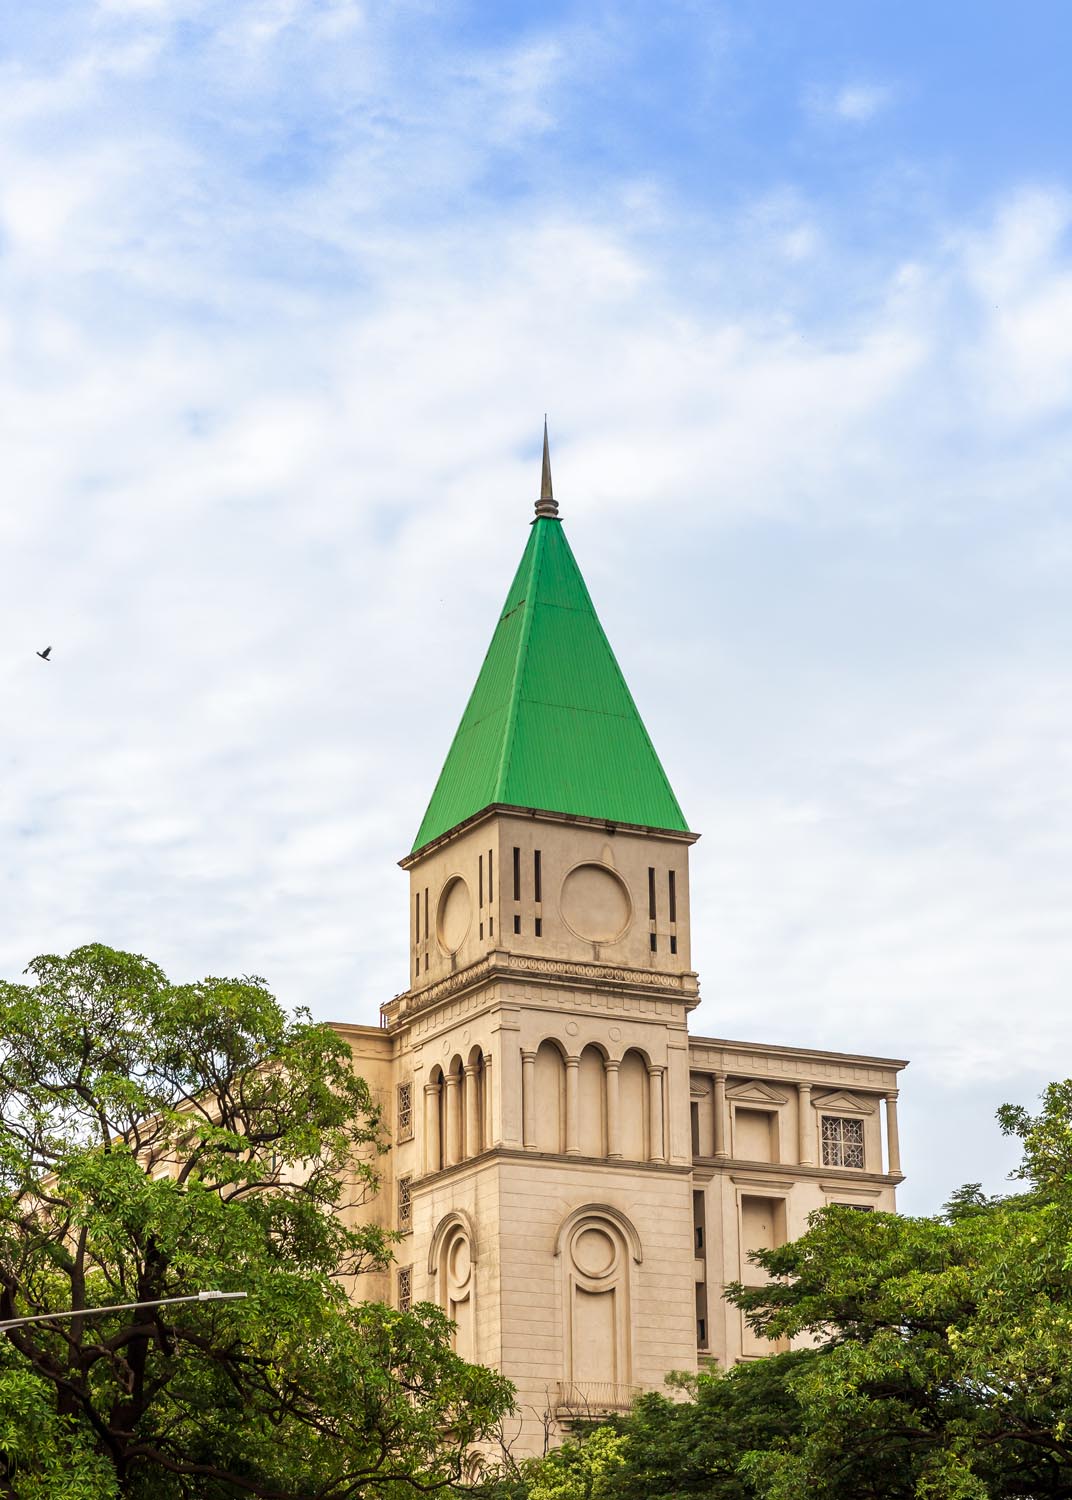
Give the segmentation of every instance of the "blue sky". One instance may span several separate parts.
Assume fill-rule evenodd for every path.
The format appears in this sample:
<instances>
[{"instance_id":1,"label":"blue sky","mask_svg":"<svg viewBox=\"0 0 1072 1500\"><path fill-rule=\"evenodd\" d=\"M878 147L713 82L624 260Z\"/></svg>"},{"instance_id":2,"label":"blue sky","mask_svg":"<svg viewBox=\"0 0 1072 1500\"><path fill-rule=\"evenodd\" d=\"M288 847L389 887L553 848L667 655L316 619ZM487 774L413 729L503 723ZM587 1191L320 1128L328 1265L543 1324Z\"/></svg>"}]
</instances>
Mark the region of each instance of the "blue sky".
<instances>
[{"instance_id":1,"label":"blue sky","mask_svg":"<svg viewBox=\"0 0 1072 1500\"><path fill-rule=\"evenodd\" d=\"M254 971L322 1017L366 1021L406 982L406 883L393 862L408 849L525 539L546 409L565 523L609 634L699 842L694 855L694 917L704 1033L911 1056L903 1097L907 1208L931 1211L964 1179L999 1187L1013 1156L991 1122L998 1102L1030 1099L1069 1057L1072 711L1068 702L1072 328L1067 9L1054 4L359 5L351 0L93 0L5 10L0 35L0 425L6 470L0 521L0 692L7 710L0 785L0 971L14 977L32 955L98 939L151 954L177 976Z\"/></svg>"}]
</instances>

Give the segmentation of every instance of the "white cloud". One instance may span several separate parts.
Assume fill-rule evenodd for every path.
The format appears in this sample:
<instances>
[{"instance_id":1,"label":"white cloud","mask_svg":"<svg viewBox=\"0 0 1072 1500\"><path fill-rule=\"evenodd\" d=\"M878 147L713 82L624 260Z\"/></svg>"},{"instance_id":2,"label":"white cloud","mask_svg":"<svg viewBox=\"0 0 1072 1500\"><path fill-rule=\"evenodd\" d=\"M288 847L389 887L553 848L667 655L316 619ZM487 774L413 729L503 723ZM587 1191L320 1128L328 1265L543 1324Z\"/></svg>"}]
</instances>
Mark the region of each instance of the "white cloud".
<instances>
[{"instance_id":1,"label":"white cloud","mask_svg":"<svg viewBox=\"0 0 1072 1500\"><path fill-rule=\"evenodd\" d=\"M802 195L762 199L715 233L656 181L622 183L583 203L567 190L484 197L472 189L529 131L553 130L569 70L561 38L441 62L437 94L399 68L390 28L352 13L330 48L293 36L293 8L242 6L181 58L166 10L142 73L63 96L64 128L40 129L50 74L31 75L2 162L0 413L7 493L0 538L11 564L0 604L0 692L8 711L0 786L0 972L14 974L32 954L96 938L152 953L177 975L254 970L319 1014L365 1021L405 981L405 881L392 867L413 835L525 536L542 411L551 410L556 489L598 605L688 813L707 835L695 853L697 953L706 986L702 1030L912 1054L904 1109L940 1113L938 1090L1021 1082L1067 1049L1068 770L1054 548L1072 445L1063 414L1072 400L1059 328L1068 315L1067 207L1057 191L1010 197L985 225L936 225L909 265L861 266ZM315 122L308 169L264 168L267 151L307 118ZM264 30L255 69L227 82L225 64L246 22ZM202 114L184 102L194 76Z\"/></svg>"},{"instance_id":2,"label":"white cloud","mask_svg":"<svg viewBox=\"0 0 1072 1500\"><path fill-rule=\"evenodd\" d=\"M891 106L895 97L895 91L891 85L858 82L844 84L835 89L814 87L806 91L805 104L811 113L855 124L866 124Z\"/></svg>"}]
</instances>

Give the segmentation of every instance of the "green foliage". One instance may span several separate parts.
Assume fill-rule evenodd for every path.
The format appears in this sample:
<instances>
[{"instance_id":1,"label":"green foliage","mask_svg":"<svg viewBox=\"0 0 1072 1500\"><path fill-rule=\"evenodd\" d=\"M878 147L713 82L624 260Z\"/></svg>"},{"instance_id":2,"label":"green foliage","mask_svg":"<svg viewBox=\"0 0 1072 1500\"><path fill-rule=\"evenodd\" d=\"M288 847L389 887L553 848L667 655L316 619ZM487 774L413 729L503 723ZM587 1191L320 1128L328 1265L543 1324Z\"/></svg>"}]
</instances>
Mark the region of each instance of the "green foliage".
<instances>
[{"instance_id":1,"label":"green foliage","mask_svg":"<svg viewBox=\"0 0 1072 1500\"><path fill-rule=\"evenodd\" d=\"M528 1491L529 1500L605 1500L613 1491L609 1487L621 1464L625 1439L609 1427L600 1425L582 1442L568 1442L548 1455L547 1459L533 1469L533 1480Z\"/></svg>"},{"instance_id":2,"label":"green foliage","mask_svg":"<svg viewBox=\"0 0 1072 1500\"><path fill-rule=\"evenodd\" d=\"M355 1227L355 1210L375 1191L382 1130L367 1085L353 1074L349 1049L331 1029L287 1016L257 978L172 986L157 967L139 957L92 946L32 963L33 985L0 984L0 1318L181 1295L207 1288L246 1291L246 1302L188 1305L7 1330L0 1348L0 1490L17 1500L199 1497L395 1496L442 1489L464 1474L468 1446L491 1430L512 1401L507 1382L454 1356L444 1314L427 1305L406 1314L347 1299L355 1277L390 1261L389 1236L374 1226Z\"/></svg>"},{"instance_id":3,"label":"green foliage","mask_svg":"<svg viewBox=\"0 0 1072 1500\"><path fill-rule=\"evenodd\" d=\"M1072 1493L1072 1081L1049 1086L1039 1116L1006 1106L998 1117L1025 1144L1021 1175L1030 1191L1008 1198L985 1199L974 1184L953 1196L944 1219L916 1220L831 1209L817 1215L801 1240L757 1257L775 1280L763 1288L732 1287L729 1295L770 1338L812 1334L822 1352L794 1382L803 1415L801 1434L788 1451L750 1458L747 1470L770 1500L786 1500L805 1491L817 1497L925 1497L929 1500L1052 1500Z\"/></svg>"}]
</instances>

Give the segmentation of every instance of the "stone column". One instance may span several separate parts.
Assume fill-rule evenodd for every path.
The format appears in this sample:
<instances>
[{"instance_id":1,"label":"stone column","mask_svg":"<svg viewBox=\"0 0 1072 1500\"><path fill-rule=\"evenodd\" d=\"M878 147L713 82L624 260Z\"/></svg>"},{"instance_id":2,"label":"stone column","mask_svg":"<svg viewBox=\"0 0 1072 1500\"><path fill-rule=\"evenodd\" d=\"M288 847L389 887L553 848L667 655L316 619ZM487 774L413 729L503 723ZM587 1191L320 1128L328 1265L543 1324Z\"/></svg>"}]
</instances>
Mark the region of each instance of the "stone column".
<instances>
[{"instance_id":1,"label":"stone column","mask_svg":"<svg viewBox=\"0 0 1072 1500\"><path fill-rule=\"evenodd\" d=\"M482 1116L483 1128L482 1145L483 1149L489 1149L495 1144L493 1122L492 1065L492 1053L486 1053L483 1057L483 1083Z\"/></svg>"},{"instance_id":2,"label":"stone column","mask_svg":"<svg viewBox=\"0 0 1072 1500\"><path fill-rule=\"evenodd\" d=\"M480 1069L476 1063L467 1063L464 1068L464 1083L465 1155L468 1159L480 1153L481 1147L481 1130Z\"/></svg>"},{"instance_id":3,"label":"stone column","mask_svg":"<svg viewBox=\"0 0 1072 1500\"><path fill-rule=\"evenodd\" d=\"M536 1150L535 1115L535 1092L536 1088L535 1073L535 1051L522 1050L522 1097L523 1143L525 1149Z\"/></svg>"},{"instance_id":4,"label":"stone column","mask_svg":"<svg viewBox=\"0 0 1072 1500\"><path fill-rule=\"evenodd\" d=\"M442 1165L442 1151L440 1125L440 1100L441 1086L437 1081L424 1084L424 1099L425 1103L424 1120L424 1161L425 1171L430 1173L439 1171Z\"/></svg>"},{"instance_id":5,"label":"stone column","mask_svg":"<svg viewBox=\"0 0 1072 1500\"><path fill-rule=\"evenodd\" d=\"M565 1063L565 1150L567 1154L579 1154L579 1056L568 1056Z\"/></svg>"},{"instance_id":6,"label":"stone column","mask_svg":"<svg viewBox=\"0 0 1072 1500\"><path fill-rule=\"evenodd\" d=\"M726 1143L726 1074L719 1072L714 1075L714 1101L713 1105L714 1121L714 1154L716 1158L727 1158L729 1154Z\"/></svg>"},{"instance_id":7,"label":"stone column","mask_svg":"<svg viewBox=\"0 0 1072 1500\"><path fill-rule=\"evenodd\" d=\"M457 1165L461 1158L462 1141L461 1134L461 1109L460 1086L461 1078L459 1074L451 1072L445 1076L446 1098L446 1122L445 1167Z\"/></svg>"},{"instance_id":8,"label":"stone column","mask_svg":"<svg viewBox=\"0 0 1072 1500\"><path fill-rule=\"evenodd\" d=\"M812 1116L811 1093L812 1085L798 1082L798 1162L802 1165L815 1165L814 1146L814 1124Z\"/></svg>"},{"instance_id":9,"label":"stone column","mask_svg":"<svg viewBox=\"0 0 1072 1500\"><path fill-rule=\"evenodd\" d=\"M607 1122L607 1158L620 1159L622 1155L621 1146L620 1117L619 1060L607 1061L605 1065Z\"/></svg>"},{"instance_id":10,"label":"stone column","mask_svg":"<svg viewBox=\"0 0 1072 1500\"><path fill-rule=\"evenodd\" d=\"M665 1160L663 1097L663 1083L664 1067L653 1064L649 1069L650 1134L649 1158L659 1163Z\"/></svg>"},{"instance_id":11,"label":"stone column","mask_svg":"<svg viewBox=\"0 0 1072 1500\"><path fill-rule=\"evenodd\" d=\"M897 1109L896 1103L898 1096L898 1090L892 1090L885 1097L885 1108L886 1112L888 1171L891 1175L899 1175L901 1171Z\"/></svg>"}]
</instances>

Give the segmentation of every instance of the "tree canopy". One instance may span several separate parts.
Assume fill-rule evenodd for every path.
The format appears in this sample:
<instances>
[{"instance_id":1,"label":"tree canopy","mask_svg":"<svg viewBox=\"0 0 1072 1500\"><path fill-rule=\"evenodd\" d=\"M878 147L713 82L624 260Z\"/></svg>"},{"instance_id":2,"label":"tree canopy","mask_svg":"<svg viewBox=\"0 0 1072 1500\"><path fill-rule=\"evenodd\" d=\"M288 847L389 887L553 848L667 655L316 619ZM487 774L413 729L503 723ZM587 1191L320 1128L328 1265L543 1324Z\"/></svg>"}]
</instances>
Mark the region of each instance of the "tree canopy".
<instances>
[{"instance_id":1,"label":"tree canopy","mask_svg":"<svg viewBox=\"0 0 1072 1500\"><path fill-rule=\"evenodd\" d=\"M408 1313L348 1299L355 1277L389 1263L391 1237L354 1213L377 1187L377 1160L384 1147L378 1110L338 1034L300 1014L289 1018L257 978L173 984L148 960L95 945L33 961L25 984L0 983L0 1319L168 1297L208 1289L246 1291L246 1301L169 1307L7 1329L0 1340L0 1493L22 1500L107 1500L111 1497L294 1500L434 1493L462 1478L471 1444L491 1431L512 1403L508 1382L455 1356L445 1315L426 1304Z\"/></svg>"}]
</instances>

